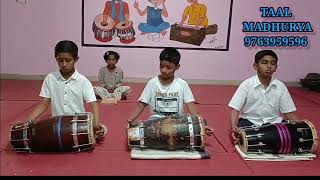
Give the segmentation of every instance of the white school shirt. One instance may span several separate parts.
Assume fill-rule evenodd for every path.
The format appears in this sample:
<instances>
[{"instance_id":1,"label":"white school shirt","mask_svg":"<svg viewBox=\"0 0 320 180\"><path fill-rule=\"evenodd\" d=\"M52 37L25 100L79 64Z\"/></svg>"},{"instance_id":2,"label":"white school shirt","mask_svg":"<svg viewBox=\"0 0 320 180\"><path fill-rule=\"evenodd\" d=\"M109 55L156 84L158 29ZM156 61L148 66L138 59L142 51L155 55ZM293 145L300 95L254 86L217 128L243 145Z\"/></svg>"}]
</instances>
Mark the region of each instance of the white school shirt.
<instances>
[{"instance_id":1,"label":"white school shirt","mask_svg":"<svg viewBox=\"0 0 320 180\"><path fill-rule=\"evenodd\" d=\"M155 77L148 82L143 91L139 99L139 101L146 103L150 106L150 111L153 116L161 117L167 115L183 115L183 107L184 103L189 103L195 101L191 90L187 82L179 78L175 78L170 85L164 86L160 82L158 77Z\"/></svg>"},{"instance_id":2,"label":"white school shirt","mask_svg":"<svg viewBox=\"0 0 320 180\"><path fill-rule=\"evenodd\" d=\"M81 113L85 112L83 100L89 103L97 100L96 99L95 94L91 82L87 78L79 73L76 69L74 73L67 81L61 74L60 71L51 73L47 75L43 83L40 94L41 97L50 98L52 107L52 116L69 115L73 115L76 113Z\"/></svg>"},{"instance_id":3,"label":"white school shirt","mask_svg":"<svg viewBox=\"0 0 320 180\"><path fill-rule=\"evenodd\" d=\"M242 82L235 93L231 100L229 104L230 107L240 111L240 118L247 119L254 124L260 126L266 123L279 123L282 121L282 117L280 113L287 113L292 112L297 110L287 88L281 81L272 78L270 85L265 90L257 75L256 75Z\"/></svg>"}]
</instances>

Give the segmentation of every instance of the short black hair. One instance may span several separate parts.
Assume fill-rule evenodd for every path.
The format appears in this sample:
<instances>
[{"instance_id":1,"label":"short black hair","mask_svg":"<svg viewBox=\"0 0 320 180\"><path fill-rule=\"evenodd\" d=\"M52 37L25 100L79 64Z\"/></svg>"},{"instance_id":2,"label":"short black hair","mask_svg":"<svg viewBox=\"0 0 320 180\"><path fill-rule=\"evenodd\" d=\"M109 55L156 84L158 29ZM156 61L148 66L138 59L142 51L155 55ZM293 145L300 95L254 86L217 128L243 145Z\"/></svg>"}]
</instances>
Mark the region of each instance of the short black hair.
<instances>
[{"instance_id":1,"label":"short black hair","mask_svg":"<svg viewBox=\"0 0 320 180\"><path fill-rule=\"evenodd\" d=\"M255 56L255 63L258 64L259 62L264 56L269 55L276 59L276 61L278 61L278 57L276 53L274 51L270 50L262 50L258 52L257 52Z\"/></svg>"},{"instance_id":2,"label":"short black hair","mask_svg":"<svg viewBox=\"0 0 320 180\"><path fill-rule=\"evenodd\" d=\"M73 58L76 59L78 58L78 46L72 41L68 40L64 40L59 42L58 42L55 47L55 56L56 58L59 53L68 53L72 54Z\"/></svg>"},{"instance_id":3,"label":"short black hair","mask_svg":"<svg viewBox=\"0 0 320 180\"><path fill-rule=\"evenodd\" d=\"M108 60L109 56L113 55L117 61L118 61L120 57L119 53L118 53L114 51L108 51L103 55L105 56L103 56L105 61Z\"/></svg>"},{"instance_id":4,"label":"short black hair","mask_svg":"<svg viewBox=\"0 0 320 180\"><path fill-rule=\"evenodd\" d=\"M166 48L160 53L160 61L164 61L163 60L176 64L174 65L178 65L180 61L181 56L179 52L176 48L170 47Z\"/></svg>"}]
</instances>

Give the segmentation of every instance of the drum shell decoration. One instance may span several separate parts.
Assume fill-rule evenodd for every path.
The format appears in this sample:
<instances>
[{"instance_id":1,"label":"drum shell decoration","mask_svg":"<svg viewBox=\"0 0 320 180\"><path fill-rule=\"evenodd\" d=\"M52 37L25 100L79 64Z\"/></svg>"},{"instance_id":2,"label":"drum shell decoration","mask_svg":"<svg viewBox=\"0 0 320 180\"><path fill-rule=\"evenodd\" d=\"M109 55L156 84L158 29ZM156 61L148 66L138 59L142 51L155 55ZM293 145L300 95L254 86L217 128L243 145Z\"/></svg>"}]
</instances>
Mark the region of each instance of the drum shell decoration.
<instances>
[{"instance_id":1,"label":"drum shell decoration","mask_svg":"<svg viewBox=\"0 0 320 180\"><path fill-rule=\"evenodd\" d=\"M205 133L204 130L204 123L200 116L174 116L172 117L167 117L161 118L154 120L150 120L143 122L136 126L132 127L128 127L127 131L129 148L147 149L170 150L168 151L179 150L204 150L205 143L204 140Z\"/></svg>"},{"instance_id":2,"label":"drum shell decoration","mask_svg":"<svg viewBox=\"0 0 320 180\"><path fill-rule=\"evenodd\" d=\"M77 115L63 116L58 116L33 122L28 121L26 122L18 122L12 125L10 129L9 137L9 141L12 147L12 149L18 152L67 152L78 151L78 152L91 149L94 149L96 143L93 130L93 115L90 113L82 113Z\"/></svg>"},{"instance_id":3,"label":"drum shell decoration","mask_svg":"<svg viewBox=\"0 0 320 180\"><path fill-rule=\"evenodd\" d=\"M289 121L285 123L270 124L259 127L250 127L240 128L239 142L239 146L242 151L246 153L261 153L284 154L309 153L313 153L316 149L318 139L316 130L313 124L309 121L301 121L297 122Z\"/></svg>"},{"instance_id":4,"label":"drum shell decoration","mask_svg":"<svg viewBox=\"0 0 320 180\"><path fill-rule=\"evenodd\" d=\"M133 27L133 22L131 21L130 20L128 24L124 23L126 22L121 22L119 23L115 26L117 34L117 35L122 43L126 44L133 43L131 42L135 41L135 31Z\"/></svg>"},{"instance_id":5,"label":"drum shell decoration","mask_svg":"<svg viewBox=\"0 0 320 180\"><path fill-rule=\"evenodd\" d=\"M104 15L100 14L95 17L95 18L92 25L92 30L94 34L94 37L99 41L104 42L108 42L112 40L116 30L115 29L115 25L113 20L111 17ZM103 22L103 19L107 19L107 25L103 26L101 23Z\"/></svg>"}]
</instances>

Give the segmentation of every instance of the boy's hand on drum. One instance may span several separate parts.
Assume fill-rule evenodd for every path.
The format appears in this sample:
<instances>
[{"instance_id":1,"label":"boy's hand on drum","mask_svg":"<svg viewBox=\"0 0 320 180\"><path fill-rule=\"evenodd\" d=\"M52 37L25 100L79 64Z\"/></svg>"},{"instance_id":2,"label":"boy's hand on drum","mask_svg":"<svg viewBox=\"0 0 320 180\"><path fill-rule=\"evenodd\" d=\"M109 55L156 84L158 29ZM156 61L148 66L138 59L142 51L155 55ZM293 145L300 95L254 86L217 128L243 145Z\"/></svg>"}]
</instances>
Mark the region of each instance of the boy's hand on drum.
<instances>
[{"instance_id":1,"label":"boy's hand on drum","mask_svg":"<svg viewBox=\"0 0 320 180\"><path fill-rule=\"evenodd\" d=\"M206 126L205 128L205 132L207 136L209 136L213 135L213 129Z\"/></svg>"},{"instance_id":2,"label":"boy's hand on drum","mask_svg":"<svg viewBox=\"0 0 320 180\"><path fill-rule=\"evenodd\" d=\"M128 119L127 121L130 127L133 127L138 125L139 123L134 120L132 120Z\"/></svg>"},{"instance_id":3,"label":"boy's hand on drum","mask_svg":"<svg viewBox=\"0 0 320 180\"><path fill-rule=\"evenodd\" d=\"M128 124L131 124L135 121L133 120L129 119L127 120Z\"/></svg>"},{"instance_id":4,"label":"boy's hand on drum","mask_svg":"<svg viewBox=\"0 0 320 180\"><path fill-rule=\"evenodd\" d=\"M26 119L28 120L24 120L24 122L35 123L37 121L34 119Z\"/></svg>"},{"instance_id":5,"label":"boy's hand on drum","mask_svg":"<svg viewBox=\"0 0 320 180\"><path fill-rule=\"evenodd\" d=\"M124 25L126 27L128 27L130 25L130 21L129 20L125 20Z\"/></svg>"},{"instance_id":6,"label":"boy's hand on drum","mask_svg":"<svg viewBox=\"0 0 320 180\"><path fill-rule=\"evenodd\" d=\"M95 133L96 139L101 141L104 140L107 130L106 126L101 123L100 124L99 122L98 127L95 128Z\"/></svg>"},{"instance_id":7,"label":"boy's hand on drum","mask_svg":"<svg viewBox=\"0 0 320 180\"><path fill-rule=\"evenodd\" d=\"M231 134L232 140L235 145L239 143L239 129L240 128L237 127L233 128Z\"/></svg>"}]
</instances>

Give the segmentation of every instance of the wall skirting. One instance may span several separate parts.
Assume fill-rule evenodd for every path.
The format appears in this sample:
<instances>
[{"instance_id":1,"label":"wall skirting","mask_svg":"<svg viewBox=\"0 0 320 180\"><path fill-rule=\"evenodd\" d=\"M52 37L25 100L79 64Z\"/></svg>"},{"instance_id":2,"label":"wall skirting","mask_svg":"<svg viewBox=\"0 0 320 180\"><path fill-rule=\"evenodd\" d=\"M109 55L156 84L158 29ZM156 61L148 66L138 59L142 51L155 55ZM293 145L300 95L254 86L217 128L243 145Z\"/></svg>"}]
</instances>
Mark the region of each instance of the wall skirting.
<instances>
[{"instance_id":1,"label":"wall skirting","mask_svg":"<svg viewBox=\"0 0 320 180\"><path fill-rule=\"evenodd\" d=\"M241 81L237 80L211 80L191 79L185 79L189 84L193 84L212 85L238 85L242 82ZM10 74L0 74L0 79L4 79L21 80L42 80L44 79L46 75L28 75ZM130 77L126 77L125 79L124 77L124 82L142 83L146 83L151 79L149 78L140 78ZM293 87L300 86L299 82L283 82L288 86ZM97 76L88 76L88 79L91 81L98 81Z\"/></svg>"}]
</instances>

